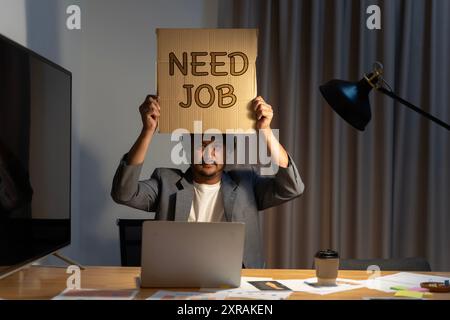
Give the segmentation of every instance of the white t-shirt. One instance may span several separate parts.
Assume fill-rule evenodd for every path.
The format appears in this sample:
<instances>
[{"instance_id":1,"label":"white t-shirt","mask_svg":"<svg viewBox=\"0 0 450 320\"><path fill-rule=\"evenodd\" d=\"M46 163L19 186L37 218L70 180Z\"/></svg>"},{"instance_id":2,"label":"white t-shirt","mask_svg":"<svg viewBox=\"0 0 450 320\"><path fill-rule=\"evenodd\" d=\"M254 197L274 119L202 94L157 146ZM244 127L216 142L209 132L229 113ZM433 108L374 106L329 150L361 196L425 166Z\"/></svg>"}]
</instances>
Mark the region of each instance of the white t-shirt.
<instances>
[{"instance_id":1,"label":"white t-shirt","mask_svg":"<svg viewBox=\"0 0 450 320\"><path fill-rule=\"evenodd\" d=\"M211 184L199 184L194 181L194 197L190 213L188 219L189 222L218 222L225 221L224 216L224 211L223 198L221 190L221 182L219 181L218 183L210 185Z\"/></svg>"}]
</instances>

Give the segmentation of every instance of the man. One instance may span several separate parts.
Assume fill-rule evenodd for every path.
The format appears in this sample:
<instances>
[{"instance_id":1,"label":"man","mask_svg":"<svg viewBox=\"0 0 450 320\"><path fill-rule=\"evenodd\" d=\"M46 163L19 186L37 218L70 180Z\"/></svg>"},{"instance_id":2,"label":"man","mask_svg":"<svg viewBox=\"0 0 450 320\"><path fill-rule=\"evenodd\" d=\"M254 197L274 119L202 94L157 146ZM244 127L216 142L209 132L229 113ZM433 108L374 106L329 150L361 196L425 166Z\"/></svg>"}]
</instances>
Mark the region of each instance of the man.
<instances>
[{"instance_id":1,"label":"man","mask_svg":"<svg viewBox=\"0 0 450 320\"><path fill-rule=\"evenodd\" d=\"M270 127L273 116L272 107L259 96L253 102L256 119L256 128L261 131L274 162L279 168L274 176L260 176L255 169L224 171L223 152L217 147L207 148L214 141L203 141L200 149L193 152L200 152L203 159L197 164L192 164L186 172L170 168L157 168L149 180L139 181L142 166L158 122L160 114L159 98L152 96L148 96L139 109L143 124L141 133L129 152L122 159L114 178L111 195L117 203L143 210L156 212L156 220L168 220L202 222L230 221L245 222L246 230L243 265L248 268L264 268L264 260L262 252L258 211L278 205L297 197L303 193L304 185L293 161L275 137Z\"/></svg>"}]
</instances>

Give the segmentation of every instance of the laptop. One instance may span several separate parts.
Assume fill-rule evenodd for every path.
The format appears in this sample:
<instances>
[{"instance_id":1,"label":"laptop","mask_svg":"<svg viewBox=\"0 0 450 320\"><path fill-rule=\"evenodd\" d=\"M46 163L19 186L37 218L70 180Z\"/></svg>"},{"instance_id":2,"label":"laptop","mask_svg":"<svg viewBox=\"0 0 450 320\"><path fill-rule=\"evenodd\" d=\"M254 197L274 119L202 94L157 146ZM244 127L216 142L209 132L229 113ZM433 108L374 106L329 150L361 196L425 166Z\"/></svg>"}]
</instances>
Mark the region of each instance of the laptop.
<instances>
[{"instance_id":1,"label":"laptop","mask_svg":"<svg viewBox=\"0 0 450 320\"><path fill-rule=\"evenodd\" d=\"M240 287L241 270L243 258L245 227L244 223L229 222L207 223L179 222L171 221L145 221L143 225L141 261L141 287L189 287L198 288Z\"/></svg>"}]
</instances>

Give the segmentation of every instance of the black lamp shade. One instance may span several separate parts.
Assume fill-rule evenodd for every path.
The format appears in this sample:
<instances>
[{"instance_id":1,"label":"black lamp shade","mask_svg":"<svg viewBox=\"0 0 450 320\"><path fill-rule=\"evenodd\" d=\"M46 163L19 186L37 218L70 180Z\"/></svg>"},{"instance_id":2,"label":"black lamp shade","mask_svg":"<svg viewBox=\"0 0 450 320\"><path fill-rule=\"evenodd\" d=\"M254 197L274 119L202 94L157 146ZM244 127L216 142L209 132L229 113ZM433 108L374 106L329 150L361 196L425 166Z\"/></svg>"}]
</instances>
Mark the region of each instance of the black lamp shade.
<instances>
[{"instance_id":1,"label":"black lamp shade","mask_svg":"<svg viewBox=\"0 0 450 320\"><path fill-rule=\"evenodd\" d=\"M319 87L322 94L326 101L333 109L337 113L350 124L357 129L363 131L368 123L371 119L371 111L368 96L372 88L365 78L364 78L358 82L351 82L340 80L332 80Z\"/></svg>"}]
</instances>

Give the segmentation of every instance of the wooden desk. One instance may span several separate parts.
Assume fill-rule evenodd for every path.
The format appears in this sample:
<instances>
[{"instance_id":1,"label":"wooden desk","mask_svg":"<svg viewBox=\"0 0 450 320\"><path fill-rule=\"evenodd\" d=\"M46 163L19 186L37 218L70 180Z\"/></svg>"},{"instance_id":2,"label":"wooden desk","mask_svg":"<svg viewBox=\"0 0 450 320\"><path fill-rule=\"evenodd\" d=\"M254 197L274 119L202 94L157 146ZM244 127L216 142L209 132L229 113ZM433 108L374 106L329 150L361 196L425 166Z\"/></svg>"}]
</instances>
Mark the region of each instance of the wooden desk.
<instances>
[{"instance_id":1,"label":"wooden desk","mask_svg":"<svg viewBox=\"0 0 450 320\"><path fill-rule=\"evenodd\" d=\"M66 288L66 280L69 275L65 273L66 268L32 266L14 274L4 279L0 280L0 298L7 299L50 299L58 294ZM81 288L109 289L133 289L137 287L136 279L140 276L140 268L122 267L89 267L81 273ZM366 297L392 297L393 293L386 293L365 288L362 288L323 296L298 292L291 294L290 299L329 300L357 300ZM301 279L315 277L315 270L271 269L244 269L241 274L245 276L270 277L276 279ZM367 275L365 271L339 271L339 277L360 280L367 279ZM158 289L140 289L136 299L144 299L152 295ZM446 300L450 300L450 293L434 293L430 299ZM430 274L450 277L450 272L442 273L428 273ZM382 272L382 275L391 274L395 272ZM193 291L185 288L178 291Z\"/></svg>"}]
</instances>

